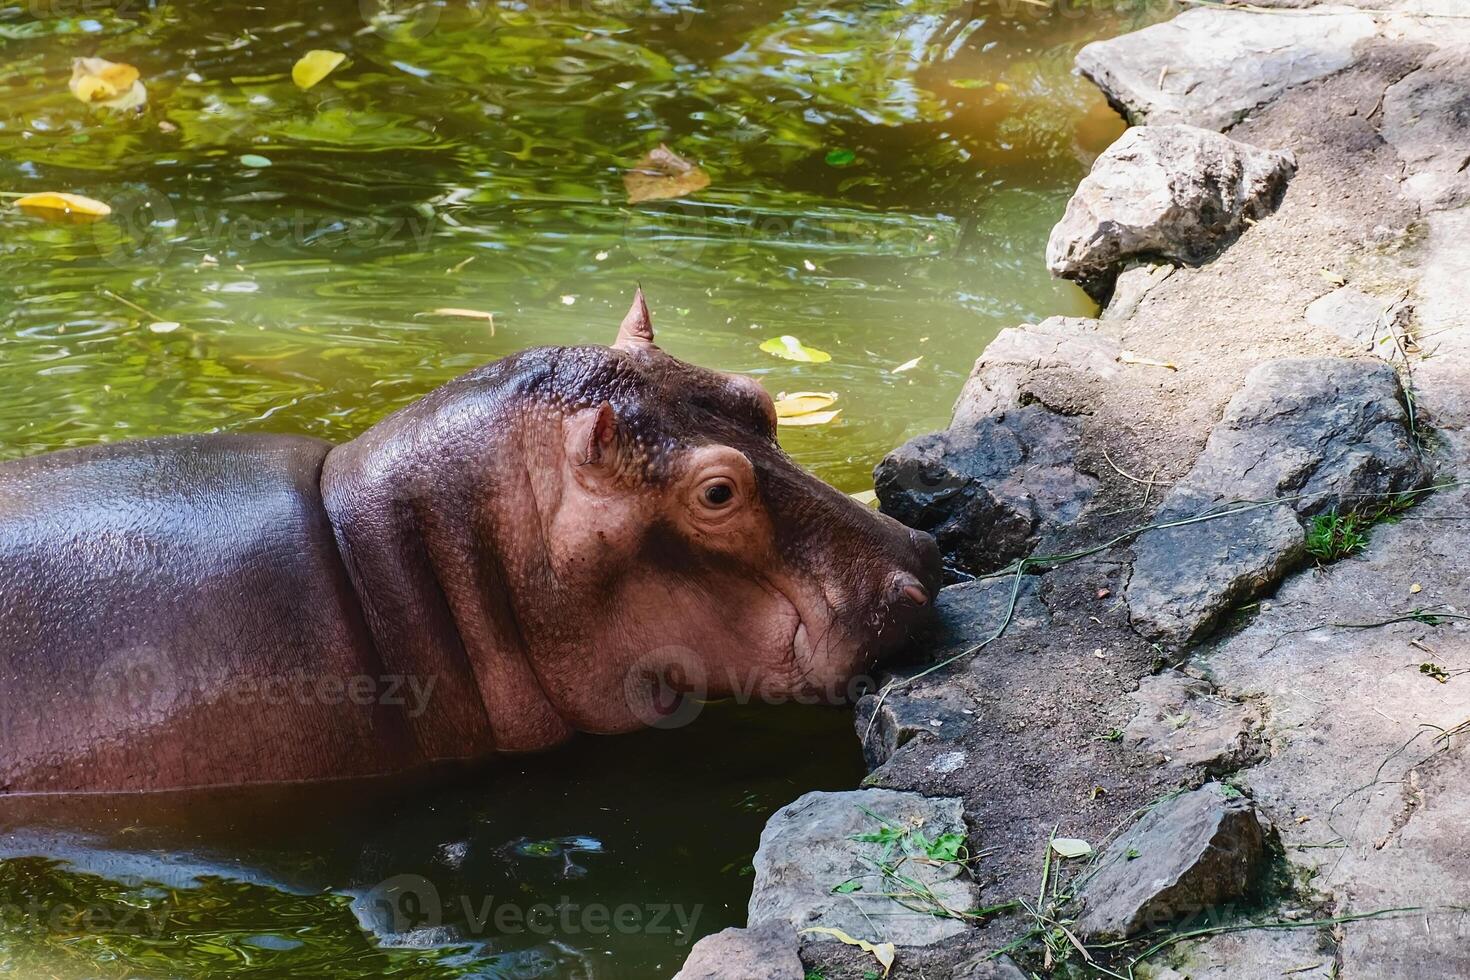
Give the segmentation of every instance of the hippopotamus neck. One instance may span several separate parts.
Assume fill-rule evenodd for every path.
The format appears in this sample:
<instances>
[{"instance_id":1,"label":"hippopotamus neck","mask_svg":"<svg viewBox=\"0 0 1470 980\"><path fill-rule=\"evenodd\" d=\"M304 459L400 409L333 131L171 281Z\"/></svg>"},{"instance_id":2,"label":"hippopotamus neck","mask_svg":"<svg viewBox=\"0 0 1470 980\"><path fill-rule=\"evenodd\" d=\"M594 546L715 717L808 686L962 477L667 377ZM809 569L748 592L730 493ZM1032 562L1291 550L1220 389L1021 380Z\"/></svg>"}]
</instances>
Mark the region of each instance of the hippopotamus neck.
<instances>
[{"instance_id":1,"label":"hippopotamus neck","mask_svg":"<svg viewBox=\"0 0 1470 980\"><path fill-rule=\"evenodd\" d=\"M456 397L463 385L450 385L329 453L321 474L323 497L343 558L385 670L433 689L426 708L411 724L427 760L477 758L494 752L540 749L560 743L573 734L547 696L533 668L526 639L517 620L513 578L522 573L507 553L518 549L536 515L516 513L536 496L527 484L536 462L524 458L527 428L537 424L536 412L506 409L513 399ZM504 395L505 378L485 378L486 386Z\"/></svg>"}]
</instances>

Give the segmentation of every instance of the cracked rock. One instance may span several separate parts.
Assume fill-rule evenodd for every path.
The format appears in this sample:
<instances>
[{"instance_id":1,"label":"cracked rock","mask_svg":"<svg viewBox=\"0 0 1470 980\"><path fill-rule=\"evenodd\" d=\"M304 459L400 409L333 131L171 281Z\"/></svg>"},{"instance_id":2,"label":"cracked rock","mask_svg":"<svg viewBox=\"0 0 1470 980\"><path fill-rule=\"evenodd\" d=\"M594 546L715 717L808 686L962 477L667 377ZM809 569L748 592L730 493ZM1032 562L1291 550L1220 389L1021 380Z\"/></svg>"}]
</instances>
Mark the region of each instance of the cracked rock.
<instances>
[{"instance_id":1,"label":"cracked rock","mask_svg":"<svg viewBox=\"0 0 1470 980\"><path fill-rule=\"evenodd\" d=\"M1077 893L1082 909L1074 931L1090 940L1124 938L1164 926L1186 916L1242 900L1256 886L1267 866L1266 833L1251 800L1219 783L1211 783L1158 804L1107 848L1096 869L1085 878Z\"/></svg>"},{"instance_id":2,"label":"cracked rock","mask_svg":"<svg viewBox=\"0 0 1470 980\"><path fill-rule=\"evenodd\" d=\"M745 980L802 980L807 975L797 953L798 941L794 930L786 922L773 921L762 926L749 928L729 928L704 938L693 946L683 967L673 980L726 980L735 976Z\"/></svg>"},{"instance_id":3,"label":"cracked rock","mask_svg":"<svg viewBox=\"0 0 1470 980\"><path fill-rule=\"evenodd\" d=\"M1256 738L1262 722L1259 711L1249 702L1237 701L1217 695L1209 682L1174 671L1143 678L1131 698L1140 705L1137 713L1123 731L1123 745L1159 764L1181 768L1198 768L1213 775L1236 770L1256 755Z\"/></svg>"},{"instance_id":4,"label":"cracked rock","mask_svg":"<svg viewBox=\"0 0 1470 980\"><path fill-rule=\"evenodd\" d=\"M1292 87L1341 71L1355 60L1355 45L1376 35L1373 16L1347 8L1322 6L1309 16L1200 8L1187 10L1170 20L1123 36L1088 44L1078 53L1077 66L1134 125L1183 123L1219 131L1238 123L1253 109L1271 101Z\"/></svg>"},{"instance_id":5,"label":"cracked rock","mask_svg":"<svg viewBox=\"0 0 1470 980\"><path fill-rule=\"evenodd\" d=\"M937 687L933 692L909 693L902 689L895 689L882 696L866 695L857 703L855 722L869 771L878 768L909 742L919 737L952 740L969 728L973 719L973 705L956 690ZM967 707L972 713L964 714Z\"/></svg>"},{"instance_id":6,"label":"cracked rock","mask_svg":"<svg viewBox=\"0 0 1470 980\"><path fill-rule=\"evenodd\" d=\"M914 946L927 945L955 937L967 928L963 921L908 908L883 894L890 890L873 877L883 846L852 838L877 831L881 825L865 809L900 827L921 827L930 840L946 833L967 833L960 800L882 789L865 789L846 792L811 792L774 813L761 835L759 848L753 860L755 876L749 907L750 927L781 921L799 931L813 927L835 927L857 938ZM969 880L955 877L955 869L910 862L904 872L920 880L949 908L964 910L974 907L977 892ZM833 887L856 878L866 887L846 894L833 894Z\"/></svg>"},{"instance_id":7,"label":"cracked rock","mask_svg":"<svg viewBox=\"0 0 1470 980\"><path fill-rule=\"evenodd\" d=\"M1305 557L1304 518L1333 509L1343 513L1383 506L1396 494L1426 486L1431 475L1412 437L1402 388L1391 366L1369 359L1307 358L1270 361L1255 368L1229 405L1190 472L1165 496L1154 523L1177 521L1208 513L1231 512L1228 516L1147 531L1135 541L1132 574L1125 593L1133 626L1147 639L1179 648L1199 638L1234 606L1270 588ZM1240 504L1280 499L1275 505Z\"/></svg>"},{"instance_id":8,"label":"cracked rock","mask_svg":"<svg viewBox=\"0 0 1470 980\"><path fill-rule=\"evenodd\" d=\"M1062 220L1052 230L1045 255L1052 274L1076 281L1097 298L1108 297L1121 270L1132 260L1163 259L1193 264L1204 262L1237 238L1249 223L1274 211L1296 166L1290 154L1261 149L1205 129L1182 125L1150 126L1129 130L1099 157L1070 200Z\"/></svg>"},{"instance_id":9,"label":"cracked rock","mask_svg":"<svg viewBox=\"0 0 1470 980\"><path fill-rule=\"evenodd\" d=\"M1470 201L1470 47L1441 48L1426 59L1423 65L1387 89L1383 101L1382 135L1404 161L1406 173L1403 183L1405 190L1429 210L1456 208Z\"/></svg>"},{"instance_id":10,"label":"cracked rock","mask_svg":"<svg viewBox=\"0 0 1470 980\"><path fill-rule=\"evenodd\" d=\"M1388 353L1394 352L1389 324L1402 332L1410 307L1385 299L1369 295L1351 287L1342 287L1315 300L1304 310L1308 324L1328 330L1353 343L1362 351Z\"/></svg>"}]
</instances>

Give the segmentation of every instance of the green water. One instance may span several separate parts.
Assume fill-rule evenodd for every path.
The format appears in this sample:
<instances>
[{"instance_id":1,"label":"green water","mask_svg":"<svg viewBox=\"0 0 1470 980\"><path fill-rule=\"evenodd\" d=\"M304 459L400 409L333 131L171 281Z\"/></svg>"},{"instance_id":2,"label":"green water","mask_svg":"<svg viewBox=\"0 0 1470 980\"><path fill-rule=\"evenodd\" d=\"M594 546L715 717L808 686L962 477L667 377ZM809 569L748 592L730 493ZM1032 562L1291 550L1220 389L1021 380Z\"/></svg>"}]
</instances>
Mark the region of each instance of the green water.
<instances>
[{"instance_id":1,"label":"green water","mask_svg":"<svg viewBox=\"0 0 1470 980\"><path fill-rule=\"evenodd\" d=\"M789 430L782 441L805 465L846 491L867 489L873 464L903 438L941 426L974 357L999 328L1052 314L1092 312L1080 290L1049 280L1040 257L1046 234L1091 158L1122 130L1119 120L1069 68L1077 46L1168 14L1158 2L1008 0L767 0L696 5L688 0L444 3L29 0L0 8L0 193L71 191L109 202L114 214L95 224L50 223L0 202L0 455L13 456L108 440L204 430L303 432L341 441L460 371L528 345L607 342L641 280L665 349L700 364L757 374L772 391L834 390L843 413L832 425ZM22 976L417 975L654 977L671 974L691 937L742 921L749 857L768 813L805 789L853 786L862 773L847 719L840 711L721 710L688 731L574 745L567 753L325 817L321 798L293 805L289 825L190 803L167 819L132 803L7 818L19 853L65 859L0 861L0 971ZM474 928L457 912L400 924L418 949L381 947L351 910L351 896L402 873L427 879L446 906L514 893L516 903L677 905L704 910L683 936L642 927L597 933L559 926L544 936ZM622 174L661 141L709 172L711 186L688 199L628 206ZM73 57L97 55L138 67L150 98L141 114L82 105L66 88ZM291 83L291 64L313 47L346 53L349 61L308 92ZM827 364L792 364L758 350L761 340L788 334L833 355ZM598 850L552 856L506 852L509 843L586 837ZM117 905L168 909L163 932L116 929ZM30 899L54 910L70 898L112 929L27 914ZM433 314L443 306L492 312L496 326ZM460 842L469 855L457 870L437 852ZM177 863L206 873L163 884Z\"/></svg>"}]
</instances>

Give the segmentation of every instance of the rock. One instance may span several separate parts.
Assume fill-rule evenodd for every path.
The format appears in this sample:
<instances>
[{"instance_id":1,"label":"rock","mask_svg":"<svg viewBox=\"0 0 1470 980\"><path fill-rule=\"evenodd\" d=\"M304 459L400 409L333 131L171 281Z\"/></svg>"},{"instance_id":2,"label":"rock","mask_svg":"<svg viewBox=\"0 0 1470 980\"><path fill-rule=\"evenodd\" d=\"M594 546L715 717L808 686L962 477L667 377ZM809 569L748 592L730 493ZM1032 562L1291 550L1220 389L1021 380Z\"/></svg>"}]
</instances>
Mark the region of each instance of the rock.
<instances>
[{"instance_id":1,"label":"rock","mask_svg":"<svg viewBox=\"0 0 1470 980\"><path fill-rule=\"evenodd\" d=\"M1173 648L1183 647L1204 635L1234 607L1267 590L1302 562L1306 553L1303 527L1290 507L1281 504L1179 527L1145 532L1134 545L1135 560L1126 595L1132 625L1145 638Z\"/></svg>"},{"instance_id":2,"label":"rock","mask_svg":"<svg viewBox=\"0 0 1470 980\"><path fill-rule=\"evenodd\" d=\"M929 694L909 693L905 688L896 688L883 695L866 695L857 703L855 722L869 771L878 768L910 741L919 737L952 740L969 728L973 718L973 702L968 702L956 689L938 688Z\"/></svg>"},{"instance_id":3,"label":"rock","mask_svg":"<svg viewBox=\"0 0 1470 980\"><path fill-rule=\"evenodd\" d=\"M1106 307L1099 316L1103 320L1125 320L1135 313L1147 293L1172 275L1176 267L1172 265L1150 264L1139 264L1126 268L1116 279L1112 295Z\"/></svg>"},{"instance_id":4,"label":"rock","mask_svg":"<svg viewBox=\"0 0 1470 980\"><path fill-rule=\"evenodd\" d=\"M1250 703L1218 696L1210 683L1172 670L1142 679L1132 699L1139 704L1139 710L1123 731L1124 746L1156 763L1177 768L1197 768L1214 776L1235 770L1258 754L1257 736L1262 723L1260 712Z\"/></svg>"},{"instance_id":5,"label":"rock","mask_svg":"<svg viewBox=\"0 0 1470 980\"><path fill-rule=\"evenodd\" d=\"M1141 964L1134 974L1139 980L1233 980L1274 977L1295 980L1328 980L1337 975L1330 931L1323 929L1295 928L1278 930L1251 930L1214 936L1200 941L1183 942L1154 958L1161 962Z\"/></svg>"},{"instance_id":6,"label":"rock","mask_svg":"<svg viewBox=\"0 0 1470 980\"><path fill-rule=\"evenodd\" d=\"M1351 287L1343 287L1318 298L1306 308L1305 317L1309 324L1328 330L1357 345L1360 350L1391 356L1396 350L1389 328L1390 324L1402 333L1408 318L1409 306L1369 295Z\"/></svg>"},{"instance_id":7,"label":"rock","mask_svg":"<svg viewBox=\"0 0 1470 980\"><path fill-rule=\"evenodd\" d=\"M1047 265L1054 275L1075 280L1096 297L1108 296L1120 271L1131 260L1151 258L1198 264L1213 256L1238 237L1249 223L1274 211L1296 166L1291 155L1250 146L1209 130L1181 124L1130 129L1099 157L1069 202L1062 220L1053 228L1046 248Z\"/></svg>"},{"instance_id":8,"label":"rock","mask_svg":"<svg viewBox=\"0 0 1470 980\"><path fill-rule=\"evenodd\" d=\"M1266 833L1250 800L1219 783L1211 783L1158 804L1112 843L1078 889L1078 899L1083 908L1074 928L1079 935L1092 940L1131 937L1207 909L1218 917L1223 906L1242 900L1258 883L1267 865Z\"/></svg>"},{"instance_id":9,"label":"rock","mask_svg":"<svg viewBox=\"0 0 1470 980\"><path fill-rule=\"evenodd\" d=\"M781 921L800 931L813 927L835 927L856 938L916 946L927 945L957 936L966 929L965 922L910 909L881 893L894 890L876 876L872 864L880 859L881 845L853 840L856 835L874 833L882 826L865 809L900 827L921 827L930 840L946 833L966 833L961 801L882 789L864 789L851 792L809 792L773 815L762 833L754 860L755 876L748 917L751 927ZM955 878L953 865L946 869L908 862L904 872L922 881L949 908L965 910L975 907L976 889L967 879ZM833 887L857 878L865 887L847 894L833 894ZM815 942L825 939L820 934L811 936Z\"/></svg>"},{"instance_id":10,"label":"rock","mask_svg":"<svg viewBox=\"0 0 1470 980\"><path fill-rule=\"evenodd\" d=\"M1144 532L1135 542L1132 575L1125 593L1133 625L1147 639L1178 647L1199 638L1233 606L1271 587L1303 558L1305 546L1301 518L1335 509L1343 513L1383 506L1396 494L1426 486L1430 475L1411 434L1402 388L1390 365L1366 359L1280 359L1255 367L1229 405L1190 472L1167 494L1154 519L1159 524L1223 509L1233 502L1293 498L1277 504L1249 507L1229 516Z\"/></svg>"},{"instance_id":11,"label":"rock","mask_svg":"<svg viewBox=\"0 0 1470 980\"><path fill-rule=\"evenodd\" d=\"M1470 47L1443 48L1428 56L1422 66L1388 88L1383 99L1382 136L1393 147L1405 164L1404 190L1430 210L1456 208L1470 201L1470 100Z\"/></svg>"},{"instance_id":12,"label":"rock","mask_svg":"<svg viewBox=\"0 0 1470 980\"><path fill-rule=\"evenodd\" d=\"M1045 529L1073 521L1097 491L1098 481L1077 471L1074 458L1081 423L1071 415L1087 410L1103 386L1119 372L1117 342L1096 332L1096 321L1053 317L1040 324L1002 331L981 356L958 402L950 429L912 439L887 456L875 470L875 486L883 511L909 525L935 534L950 566L974 572L995 569L1028 552Z\"/></svg>"},{"instance_id":13,"label":"rock","mask_svg":"<svg viewBox=\"0 0 1470 980\"><path fill-rule=\"evenodd\" d=\"M1022 972L1010 958L1005 956L998 956L993 959L981 957L958 964L954 969L951 980L1027 980L1026 974Z\"/></svg>"},{"instance_id":14,"label":"rock","mask_svg":"<svg viewBox=\"0 0 1470 980\"><path fill-rule=\"evenodd\" d=\"M760 926L749 928L729 928L704 938L694 945L683 967L673 980L727 980L738 977L742 980L803 980L806 974L797 952L799 944L794 930L785 922L773 921Z\"/></svg>"},{"instance_id":15,"label":"rock","mask_svg":"<svg viewBox=\"0 0 1470 980\"><path fill-rule=\"evenodd\" d=\"M1180 123L1221 131L1242 120L1252 109L1273 100L1288 89L1339 71L1355 61L1355 45L1376 35L1375 21L1370 15L1339 7L1322 7L1309 16L1198 8L1187 10L1172 19L1126 35L1085 45L1077 56L1077 66L1134 125Z\"/></svg>"},{"instance_id":16,"label":"rock","mask_svg":"<svg viewBox=\"0 0 1470 980\"><path fill-rule=\"evenodd\" d=\"M1104 388L1123 371L1117 359L1123 350L1117 340L1100 332L1098 321L1086 318L1052 317L1035 324L1002 330L978 359L957 401L951 425L952 430L973 426L988 415L1036 403L1066 416L1090 413Z\"/></svg>"},{"instance_id":17,"label":"rock","mask_svg":"<svg viewBox=\"0 0 1470 980\"><path fill-rule=\"evenodd\" d=\"M882 510L905 524L934 534L948 565L971 572L990 571L1028 553L1044 527L1073 522L1095 493L1099 482L1077 472L1075 456L1080 423L1035 405L986 417L973 426L916 437L889 454L875 470L875 487Z\"/></svg>"}]
</instances>

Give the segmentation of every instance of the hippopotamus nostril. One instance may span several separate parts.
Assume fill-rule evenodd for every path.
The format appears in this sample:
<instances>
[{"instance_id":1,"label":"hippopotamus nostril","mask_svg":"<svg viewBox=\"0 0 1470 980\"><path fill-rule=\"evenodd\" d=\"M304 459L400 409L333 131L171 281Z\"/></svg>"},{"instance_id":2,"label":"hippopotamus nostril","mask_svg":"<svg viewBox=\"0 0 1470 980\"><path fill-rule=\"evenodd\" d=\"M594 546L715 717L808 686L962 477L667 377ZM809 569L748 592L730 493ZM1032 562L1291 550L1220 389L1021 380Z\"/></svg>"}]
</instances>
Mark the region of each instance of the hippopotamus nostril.
<instances>
[{"instance_id":1,"label":"hippopotamus nostril","mask_svg":"<svg viewBox=\"0 0 1470 980\"><path fill-rule=\"evenodd\" d=\"M916 607L924 607L930 602L930 596L928 591L916 576L908 573L900 573L893 579L892 594L895 602L907 604Z\"/></svg>"}]
</instances>

